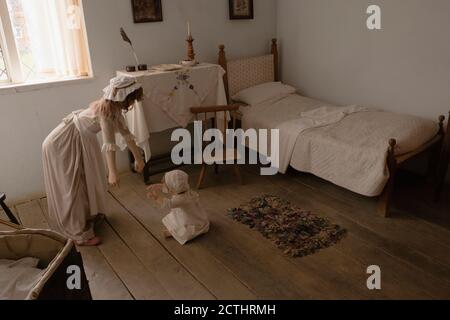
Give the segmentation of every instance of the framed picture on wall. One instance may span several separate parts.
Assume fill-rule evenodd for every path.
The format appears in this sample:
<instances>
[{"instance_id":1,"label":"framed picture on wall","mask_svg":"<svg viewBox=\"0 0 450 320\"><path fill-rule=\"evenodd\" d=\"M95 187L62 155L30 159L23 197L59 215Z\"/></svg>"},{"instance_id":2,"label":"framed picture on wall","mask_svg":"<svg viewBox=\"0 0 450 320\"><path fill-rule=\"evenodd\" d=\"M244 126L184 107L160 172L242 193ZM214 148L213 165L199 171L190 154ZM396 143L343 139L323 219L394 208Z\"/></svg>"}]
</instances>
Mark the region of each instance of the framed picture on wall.
<instances>
[{"instance_id":1,"label":"framed picture on wall","mask_svg":"<svg viewBox=\"0 0 450 320\"><path fill-rule=\"evenodd\" d=\"M163 21L162 8L161 0L132 0L133 15L135 23L158 22Z\"/></svg>"},{"instance_id":2,"label":"framed picture on wall","mask_svg":"<svg viewBox=\"0 0 450 320\"><path fill-rule=\"evenodd\" d=\"M230 20L249 19L254 19L254 9L253 0L229 0L230 12Z\"/></svg>"}]
</instances>

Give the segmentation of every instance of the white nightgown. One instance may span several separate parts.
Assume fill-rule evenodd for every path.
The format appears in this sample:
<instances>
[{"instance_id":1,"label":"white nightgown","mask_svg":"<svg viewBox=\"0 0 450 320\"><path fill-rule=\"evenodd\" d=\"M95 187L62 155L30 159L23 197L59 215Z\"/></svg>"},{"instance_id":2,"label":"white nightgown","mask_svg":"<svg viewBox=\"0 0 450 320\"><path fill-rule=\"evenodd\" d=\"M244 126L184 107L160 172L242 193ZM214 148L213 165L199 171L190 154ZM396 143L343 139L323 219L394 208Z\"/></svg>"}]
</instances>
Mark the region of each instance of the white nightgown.
<instances>
[{"instance_id":1,"label":"white nightgown","mask_svg":"<svg viewBox=\"0 0 450 320\"><path fill-rule=\"evenodd\" d=\"M190 191L183 194L175 195L170 199L166 199L164 206L171 209L170 213L163 219L163 224L175 239L182 245L183 245L197 237L208 232L210 227L210 223L206 213L199 203L199 196L194 192Z\"/></svg>"},{"instance_id":2,"label":"white nightgown","mask_svg":"<svg viewBox=\"0 0 450 320\"><path fill-rule=\"evenodd\" d=\"M128 141L134 139L127 127L122 114L118 113L115 119L104 118L96 115L93 104L90 108L74 112L67 117L63 121L46 139L43 144L43 157L44 179L47 196L49 218L53 229L76 241L86 241L94 238L93 221L98 214L106 212L107 179L102 152L118 150L114 136L117 131ZM104 145L101 151L97 138L97 133L102 131Z\"/></svg>"}]
</instances>

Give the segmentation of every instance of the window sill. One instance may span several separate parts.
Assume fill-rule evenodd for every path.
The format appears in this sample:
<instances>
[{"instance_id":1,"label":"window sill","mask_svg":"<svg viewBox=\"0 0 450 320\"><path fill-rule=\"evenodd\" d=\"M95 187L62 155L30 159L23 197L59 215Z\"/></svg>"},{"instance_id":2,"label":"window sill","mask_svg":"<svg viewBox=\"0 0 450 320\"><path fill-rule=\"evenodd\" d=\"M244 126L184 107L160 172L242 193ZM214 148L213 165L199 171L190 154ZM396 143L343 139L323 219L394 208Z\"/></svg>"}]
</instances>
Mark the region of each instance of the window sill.
<instances>
[{"instance_id":1,"label":"window sill","mask_svg":"<svg viewBox=\"0 0 450 320\"><path fill-rule=\"evenodd\" d=\"M84 77L80 77L64 79L46 81L42 82L24 83L18 84L0 84L0 95L4 95L18 93L41 90L51 88L69 85L72 85L80 83L89 82L94 80L94 76L86 76Z\"/></svg>"}]
</instances>

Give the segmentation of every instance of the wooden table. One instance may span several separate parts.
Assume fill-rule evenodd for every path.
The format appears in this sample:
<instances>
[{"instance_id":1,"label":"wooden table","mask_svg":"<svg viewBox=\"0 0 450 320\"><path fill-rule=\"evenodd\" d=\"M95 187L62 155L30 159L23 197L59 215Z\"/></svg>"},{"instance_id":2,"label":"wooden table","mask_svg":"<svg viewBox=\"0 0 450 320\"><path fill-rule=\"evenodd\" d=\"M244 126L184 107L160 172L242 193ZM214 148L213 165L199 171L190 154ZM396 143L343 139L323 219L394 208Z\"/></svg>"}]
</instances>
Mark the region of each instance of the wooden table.
<instances>
[{"instance_id":1,"label":"wooden table","mask_svg":"<svg viewBox=\"0 0 450 320\"><path fill-rule=\"evenodd\" d=\"M145 98L143 102L138 102L133 109L126 114L127 123L131 132L136 138L137 145L145 152L146 165L144 171L144 178L147 184L151 175L169 169L164 166L159 170L150 170L150 167L154 167L163 161L168 162L170 154L158 157L152 156L151 147L151 135L175 128L185 127L194 120L190 111L190 107L196 107L216 105L227 105L227 100L223 78L225 71L220 65L204 63L191 68L183 68L178 70L163 72L159 71L129 72L120 71L116 74L136 78L143 86ZM134 164L134 158L130 154L130 164ZM118 143L122 148L126 144L122 141Z\"/></svg>"}]
</instances>

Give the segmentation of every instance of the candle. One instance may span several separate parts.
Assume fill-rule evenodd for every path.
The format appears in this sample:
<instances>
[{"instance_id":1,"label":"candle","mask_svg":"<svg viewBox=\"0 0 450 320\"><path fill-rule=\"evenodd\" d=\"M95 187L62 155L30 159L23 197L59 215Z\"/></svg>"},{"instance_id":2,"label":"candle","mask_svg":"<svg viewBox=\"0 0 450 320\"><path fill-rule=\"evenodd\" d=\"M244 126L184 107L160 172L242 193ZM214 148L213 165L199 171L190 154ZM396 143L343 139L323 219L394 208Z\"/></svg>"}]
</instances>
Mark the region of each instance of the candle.
<instances>
[{"instance_id":1,"label":"candle","mask_svg":"<svg viewBox=\"0 0 450 320\"><path fill-rule=\"evenodd\" d=\"M191 26L190 21L187 22L188 30L188 37L191 37Z\"/></svg>"}]
</instances>

